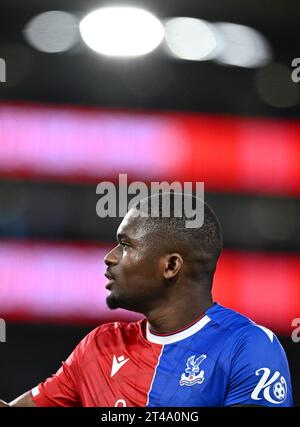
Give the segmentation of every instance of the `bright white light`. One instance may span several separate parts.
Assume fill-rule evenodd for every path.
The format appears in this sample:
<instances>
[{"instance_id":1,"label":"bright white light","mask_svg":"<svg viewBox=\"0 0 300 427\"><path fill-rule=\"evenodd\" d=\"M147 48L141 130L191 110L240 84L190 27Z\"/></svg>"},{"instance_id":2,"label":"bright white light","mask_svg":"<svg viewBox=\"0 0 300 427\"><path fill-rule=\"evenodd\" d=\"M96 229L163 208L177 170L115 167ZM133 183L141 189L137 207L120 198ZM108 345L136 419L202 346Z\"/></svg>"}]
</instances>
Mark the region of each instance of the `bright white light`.
<instances>
[{"instance_id":1,"label":"bright white light","mask_svg":"<svg viewBox=\"0 0 300 427\"><path fill-rule=\"evenodd\" d=\"M217 32L217 37L220 48L220 51L216 60L221 63L243 67L256 67L263 66L271 60L272 55L270 46L268 42L262 34L253 28L242 25L222 22L222 23L213 24Z\"/></svg>"},{"instance_id":2,"label":"bright white light","mask_svg":"<svg viewBox=\"0 0 300 427\"><path fill-rule=\"evenodd\" d=\"M213 58L215 56L217 49L217 40L212 25L205 21L199 19L191 18L179 17L168 20L165 24L165 39L168 47L174 55L180 58L188 60L204 60Z\"/></svg>"},{"instance_id":3,"label":"bright white light","mask_svg":"<svg viewBox=\"0 0 300 427\"><path fill-rule=\"evenodd\" d=\"M71 48L75 44L78 39L78 21L76 17L68 13L60 11L49 11L36 16L29 21L24 29L24 35L27 41L36 49L44 52L53 53L65 51Z\"/></svg>"},{"instance_id":4,"label":"bright white light","mask_svg":"<svg viewBox=\"0 0 300 427\"><path fill-rule=\"evenodd\" d=\"M164 28L160 21L150 13L144 10L130 7L111 7L97 10L87 15L80 23L80 32L83 39L90 48L101 54L112 56L138 56L148 53L156 48L161 42L164 36Z\"/></svg>"}]
</instances>

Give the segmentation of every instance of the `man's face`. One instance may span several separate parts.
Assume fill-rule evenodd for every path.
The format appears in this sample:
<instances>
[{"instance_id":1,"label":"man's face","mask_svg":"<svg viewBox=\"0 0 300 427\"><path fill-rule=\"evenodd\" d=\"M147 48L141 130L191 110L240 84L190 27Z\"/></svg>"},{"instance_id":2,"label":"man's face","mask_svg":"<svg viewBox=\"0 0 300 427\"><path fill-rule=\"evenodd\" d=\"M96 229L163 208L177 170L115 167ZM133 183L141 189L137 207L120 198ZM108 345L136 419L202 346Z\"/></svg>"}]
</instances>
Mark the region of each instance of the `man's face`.
<instances>
[{"instance_id":1,"label":"man's face","mask_svg":"<svg viewBox=\"0 0 300 427\"><path fill-rule=\"evenodd\" d=\"M150 244L152 237L142 226L146 218L134 217L130 211L122 221L117 231L117 235L118 245L111 250L106 256L104 260L107 266L107 270L106 275L109 280L105 287L110 291L106 301L109 308L123 308L133 311L142 312L149 309L152 305L161 295L163 288L163 270L158 253L152 249L153 245Z\"/></svg>"}]
</instances>

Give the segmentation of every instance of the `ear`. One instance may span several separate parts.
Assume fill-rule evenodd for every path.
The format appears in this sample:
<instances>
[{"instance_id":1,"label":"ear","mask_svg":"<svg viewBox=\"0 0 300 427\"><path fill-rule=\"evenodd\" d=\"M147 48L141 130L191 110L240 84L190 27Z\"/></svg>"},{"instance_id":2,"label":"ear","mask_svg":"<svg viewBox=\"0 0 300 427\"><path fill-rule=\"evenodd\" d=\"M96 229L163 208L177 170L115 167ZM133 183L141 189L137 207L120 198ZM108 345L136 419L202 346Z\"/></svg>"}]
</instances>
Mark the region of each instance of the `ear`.
<instances>
[{"instance_id":1,"label":"ear","mask_svg":"<svg viewBox=\"0 0 300 427\"><path fill-rule=\"evenodd\" d=\"M166 256L164 262L164 278L166 279L170 279L174 277L178 274L181 269L183 265L183 260L180 254L176 253L174 253Z\"/></svg>"}]
</instances>

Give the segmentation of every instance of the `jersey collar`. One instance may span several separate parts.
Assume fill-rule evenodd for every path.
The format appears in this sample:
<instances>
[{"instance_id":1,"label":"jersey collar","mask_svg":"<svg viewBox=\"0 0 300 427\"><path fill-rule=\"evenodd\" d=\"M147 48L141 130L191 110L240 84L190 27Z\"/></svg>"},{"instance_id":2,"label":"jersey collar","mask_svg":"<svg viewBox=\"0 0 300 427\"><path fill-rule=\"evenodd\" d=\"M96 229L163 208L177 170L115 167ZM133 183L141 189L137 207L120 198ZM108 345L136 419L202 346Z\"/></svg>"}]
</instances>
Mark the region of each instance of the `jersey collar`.
<instances>
[{"instance_id":1,"label":"jersey collar","mask_svg":"<svg viewBox=\"0 0 300 427\"><path fill-rule=\"evenodd\" d=\"M182 340L191 336L201 330L206 324L210 322L211 318L207 315L205 315L195 323L181 331L168 335L158 335L151 333L148 321L146 324L146 339L152 343L163 345L167 344L171 344Z\"/></svg>"}]
</instances>

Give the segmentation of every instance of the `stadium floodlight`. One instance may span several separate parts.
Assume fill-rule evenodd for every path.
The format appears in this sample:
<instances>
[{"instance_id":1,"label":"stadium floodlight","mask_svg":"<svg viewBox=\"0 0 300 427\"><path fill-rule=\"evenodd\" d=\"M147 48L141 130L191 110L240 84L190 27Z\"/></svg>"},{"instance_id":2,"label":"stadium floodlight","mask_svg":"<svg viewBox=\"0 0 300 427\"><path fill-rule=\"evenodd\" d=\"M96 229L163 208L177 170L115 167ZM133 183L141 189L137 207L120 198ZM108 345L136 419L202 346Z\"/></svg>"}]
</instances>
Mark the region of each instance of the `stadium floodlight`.
<instances>
[{"instance_id":1,"label":"stadium floodlight","mask_svg":"<svg viewBox=\"0 0 300 427\"><path fill-rule=\"evenodd\" d=\"M213 25L203 20L185 17L177 17L166 21L165 26L165 40L171 54L179 58L186 60L205 60L214 58L218 50L218 42L215 34Z\"/></svg>"},{"instance_id":2,"label":"stadium floodlight","mask_svg":"<svg viewBox=\"0 0 300 427\"><path fill-rule=\"evenodd\" d=\"M270 44L263 34L251 27L227 22L221 22L213 24L217 32L219 43L222 47L216 59L217 62L224 64L248 68L262 67L269 63L272 58L272 50Z\"/></svg>"},{"instance_id":3,"label":"stadium floodlight","mask_svg":"<svg viewBox=\"0 0 300 427\"><path fill-rule=\"evenodd\" d=\"M147 11L142 9L130 7L110 7L99 9L90 13L82 19L79 26L81 35L85 43L92 49L99 53L110 56L131 57L147 54L156 48L162 42L164 35L164 28L161 22L153 15Z\"/></svg>"},{"instance_id":4,"label":"stadium floodlight","mask_svg":"<svg viewBox=\"0 0 300 427\"><path fill-rule=\"evenodd\" d=\"M31 46L40 51L48 53L55 53L67 51L73 47L77 41L79 36L78 33L78 20L76 16L66 12L56 10L58 11L48 11L33 17L25 26L23 33L26 40Z\"/></svg>"}]
</instances>

